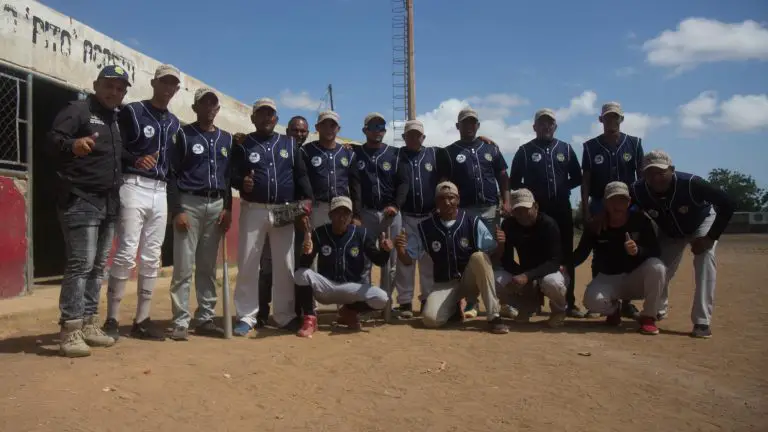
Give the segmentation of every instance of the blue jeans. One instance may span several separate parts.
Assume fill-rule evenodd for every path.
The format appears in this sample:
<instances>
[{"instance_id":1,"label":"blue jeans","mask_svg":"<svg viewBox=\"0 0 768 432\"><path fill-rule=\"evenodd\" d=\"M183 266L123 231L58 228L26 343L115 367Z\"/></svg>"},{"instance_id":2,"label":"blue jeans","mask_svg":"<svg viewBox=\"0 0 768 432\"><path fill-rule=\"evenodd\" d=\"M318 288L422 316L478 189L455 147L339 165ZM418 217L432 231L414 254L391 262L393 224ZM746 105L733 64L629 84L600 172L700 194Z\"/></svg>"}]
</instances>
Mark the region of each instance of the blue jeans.
<instances>
[{"instance_id":1,"label":"blue jeans","mask_svg":"<svg viewBox=\"0 0 768 432\"><path fill-rule=\"evenodd\" d=\"M60 314L60 322L97 315L102 281L104 277L107 258L112 245L115 223L114 217L108 217L106 205L98 206L78 196L73 195L65 207L59 207L58 212L66 247L66 263L59 300Z\"/></svg>"}]
</instances>

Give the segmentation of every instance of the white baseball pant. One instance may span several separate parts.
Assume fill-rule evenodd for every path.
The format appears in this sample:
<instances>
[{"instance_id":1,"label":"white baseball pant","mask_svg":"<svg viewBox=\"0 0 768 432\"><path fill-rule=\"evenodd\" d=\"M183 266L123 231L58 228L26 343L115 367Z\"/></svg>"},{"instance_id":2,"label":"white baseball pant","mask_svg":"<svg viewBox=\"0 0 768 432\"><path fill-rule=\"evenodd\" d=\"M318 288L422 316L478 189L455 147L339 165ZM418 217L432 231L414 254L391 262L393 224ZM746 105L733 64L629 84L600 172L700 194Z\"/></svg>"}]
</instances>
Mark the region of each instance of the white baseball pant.
<instances>
[{"instance_id":1,"label":"white baseball pant","mask_svg":"<svg viewBox=\"0 0 768 432\"><path fill-rule=\"evenodd\" d=\"M314 270L306 268L299 268L295 274L295 284L302 286L311 286L313 291L314 297L317 302L327 305L336 304L346 305L358 302L364 302L374 310L380 310L385 308L388 301L387 293L379 287L366 284L349 282L343 283L334 282Z\"/></svg>"},{"instance_id":2,"label":"white baseball pant","mask_svg":"<svg viewBox=\"0 0 768 432\"><path fill-rule=\"evenodd\" d=\"M110 274L114 278L123 280L128 279L136 265L137 251L140 258L139 276L157 278L161 264L161 251L166 232L167 214L166 182L135 175L124 175L124 182L119 191L121 206L117 231L118 245L111 267Z\"/></svg>"},{"instance_id":3,"label":"white baseball pant","mask_svg":"<svg viewBox=\"0 0 768 432\"><path fill-rule=\"evenodd\" d=\"M420 259L411 266L407 266L397 263L395 271L395 287L397 291L397 300L399 304L412 303L415 286L415 282L416 264L418 264L419 272L420 294L420 300L425 300L431 291L434 283L433 270L433 264L431 258L428 253L424 253ZM408 236L418 236L418 224L422 221L429 218L431 216L417 217L403 214L402 219L402 225L405 231Z\"/></svg>"},{"instance_id":4,"label":"white baseball pant","mask_svg":"<svg viewBox=\"0 0 768 432\"><path fill-rule=\"evenodd\" d=\"M666 268L661 260L656 258L648 258L638 267L630 273L611 275L600 273L587 285L583 301L584 306L590 311L608 316L613 314L619 306L619 300L644 300L641 316L656 317L666 276Z\"/></svg>"},{"instance_id":5,"label":"white baseball pant","mask_svg":"<svg viewBox=\"0 0 768 432\"><path fill-rule=\"evenodd\" d=\"M386 230L390 239L394 239L400 232L402 224L401 213L396 214L393 218L386 217L383 211L378 211L366 209L361 209L362 225L368 230L368 234L378 240L379 235ZM385 267L381 267L381 286L388 294L392 293L394 279L397 260L396 254L392 253ZM362 276L362 282L371 284L371 272L372 264L366 257L366 262L365 269Z\"/></svg>"},{"instance_id":6,"label":"white baseball pant","mask_svg":"<svg viewBox=\"0 0 768 432\"><path fill-rule=\"evenodd\" d=\"M567 291L568 281L567 277L559 271L545 276L538 281L538 286L543 295L549 299L550 309L554 312L564 312L567 307L566 295ZM497 293L503 303L509 296L503 294L508 294L511 290L507 287L512 281L514 275L505 270L495 270L494 275Z\"/></svg>"},{"instance_id":7,"label":"white baseball pant","mask_svg":"<svg viewBox=\"0 0 768 432\"><path fill-rule=\"evenodd\" d=\"M276 205L253 203L241 200L239 223L238 254L238 273L234 295L234 300L237 316L252 327L256 326L256 316L259 310L259 278L261 263L261 257L266 238L269 234L272 258L272 277L273 295L272 300L275 322L281 327L287 325L295 316L295 302L293 284L293 276L294 258L293 254L294 236L294 228L292 224L281 227L272 226L270 212Z\"/></svg>"},{"instance_id":8,"label":"white baseball pant","mask_svg":"<svg viewBox=\"0 0 768 432\"><path fill-rule=\"evenodd\" d=\"M698 255L694 255L693 263L694 267L695 289L691 311L691 320L693 324L709 325L711 321L715 294L717 269L715 259L715 252L717 241L711 249ZM686 247L695 238L706 236L714 221L716 216L715 210L713 208L710 213L693 234L687 238L670 238L660 231L659 236L661 247L661 259L666 267L666 282L663 289L659 306L659 313L666 315L668 308L668 296L669 284L675 275L677 271Z\"/></svg>"}]
</instances>

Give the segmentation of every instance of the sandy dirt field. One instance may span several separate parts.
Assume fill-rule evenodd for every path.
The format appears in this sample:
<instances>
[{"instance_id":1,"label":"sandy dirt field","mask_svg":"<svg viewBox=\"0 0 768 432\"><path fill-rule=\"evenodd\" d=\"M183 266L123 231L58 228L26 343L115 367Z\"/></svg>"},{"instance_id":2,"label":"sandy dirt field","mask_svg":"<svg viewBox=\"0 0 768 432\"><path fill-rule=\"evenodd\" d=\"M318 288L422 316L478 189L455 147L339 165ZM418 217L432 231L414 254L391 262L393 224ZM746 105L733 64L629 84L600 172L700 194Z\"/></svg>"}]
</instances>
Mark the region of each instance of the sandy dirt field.
<instances>
[{"instance_id":1,"label":"sandy dirt field","mask_svg":"<svg viewBox=\"0 0 768 432\"><path fill-rule=\"evenodd\" d=\"M268 329L248 339L219 340L193 337L187 342L145 342L123 337L114 348L97 350L90 358L73 360L56 357L56 302L49 299L42 310L0 319L0 431L246 431L569 431L768 431L768 358L766 282L768 278L768 236L728 236L718 247L718 287L712 340L689 339L693 260L687 256L672 286L671 317L661 323L662 335L651 337L635 334L635 324L626 320L622 329L605 329L599 320L569 321L564 329L548 330L539 323L515 325L508 335L489 335L482 320L471 321L462 328L425 330L415 321L366 327L365 332L353 333L331 329L332 316L323 317L320 332L311 340ZM161 320L171 316L166 280L154 299L154 317ZM135 296L129 294L121 315L126 332L135 306ZM590 273L587 264L577 271L579 297Z\"/></svg>"}]
</instances>

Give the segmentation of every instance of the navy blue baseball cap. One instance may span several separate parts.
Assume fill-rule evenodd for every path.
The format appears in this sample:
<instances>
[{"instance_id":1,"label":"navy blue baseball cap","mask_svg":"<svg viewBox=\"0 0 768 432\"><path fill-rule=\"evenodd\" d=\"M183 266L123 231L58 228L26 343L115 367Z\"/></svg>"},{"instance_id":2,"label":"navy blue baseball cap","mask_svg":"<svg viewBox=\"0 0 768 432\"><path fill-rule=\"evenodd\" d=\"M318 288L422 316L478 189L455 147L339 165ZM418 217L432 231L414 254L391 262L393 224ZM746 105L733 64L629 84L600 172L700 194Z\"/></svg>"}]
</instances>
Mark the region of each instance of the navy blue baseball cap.
<instances>
[{"instance_id":1,"label":"navy blue baseball cap","mask_svg":"<svg viewBox=\"0 0 768 432\"><path fill-rule=\"evenodd\" d=\"M125 81L129 87L131 85L128 73L123 67L115 65L109 65L102 68L97 78L102 78L121 79Z\"/></svg>"}]
</instances>

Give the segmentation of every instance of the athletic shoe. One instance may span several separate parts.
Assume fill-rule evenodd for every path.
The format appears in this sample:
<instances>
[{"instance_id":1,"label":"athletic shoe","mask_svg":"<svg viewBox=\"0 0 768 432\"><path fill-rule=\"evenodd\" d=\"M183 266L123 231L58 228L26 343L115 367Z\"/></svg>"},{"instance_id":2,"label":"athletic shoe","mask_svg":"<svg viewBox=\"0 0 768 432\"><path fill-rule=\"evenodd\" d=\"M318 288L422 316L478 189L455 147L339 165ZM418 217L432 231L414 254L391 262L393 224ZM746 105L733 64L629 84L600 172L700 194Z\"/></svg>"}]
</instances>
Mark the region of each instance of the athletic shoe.
<instances>
[{"instance_id":1,"label":"athletic shoe","mask_svg":"<svg viewBox=\"0 0 768 432\"><path fill-rule=\"evenodd\" d=\"M640 318L640 311L628 300L624 300L626 301L622 301L621 313L623 317L630 319L639 320Z\"/></svg>"},{"instance_id":2,"label":"athletic shoe","mask_svg":"<svg viewBox=\"0 0 768 432\"><path fill-rule=\"evenodd\" d=\"M94 315L95 316L86 317L83 322L83 326L82 331L84 340L90 347L109 347L115 344L115 340L108 335L100 328L98 316Z\"/></svg>"},{"instance_id":3,"label":"athletic shoe","mask_svg":"<svg viewBox=\"0 0 768 432\"><path fill-rule=\"evenodd\" d=\"M489 327L489 331L494 334L505 334L509 333L509 328L503 321L501 317L496 317L488 322Z\"/></svg>"},{"instance_id":4,"label":"athletic shoe","mask_svg":"<svg viewBox=\"0 0 768 432\"><path fill-rule=\"evenodd\" d=\"M83 321L78 319L64 322L61 327L60 336L60 344L59 351L62 356L70 358L91 356L90 348L85 341L83 337L82 328Z\"/></svg>"},{"instance_id":5,"label":"athletic shoe","mask_svg":"<svg viewBox=\"0 0 768 432\"><path fill-rule=\"evenodd\" d=\"M709 325L698 324L694 325L694 326L690 336L696 338L700 338L707 339L712 337L712 333Z\"/></svg>"},{"instance_id":6,"label":"athletic shoe","mask_svg":"<svg viewBox=\"0 0 768 432\"><path fill-rule=\"evenodd\" d=\"M260 329L266 327L268 323L268 318L259 317L257 316L255 328Z\"/></svg>"},{"instance_id":7,"label":"athletic shoe","mask_svg":"<svg viewBox=\"0 0 768 432\"><path fill-rule=\"evenodd\" d=\"M397 318L404 319L410 319L414 317L414 314L412 308L412 303L404 303L393 309L393 313Z\"/></svg>"},{"instance_id":8,"label":"athletic shoe","mask_svg":"<svg viewBox=\"0 0 768 432\"><path fill-rule=\"evenodd\" d=\"M303 322L301 327L297 334L300 337L306 337L311 338L313 334L317 331L318 327L317 321L317 317L313 315L304 315Z\"/></svg>"},{"instance_id":9,"label":"athletic shoe","mask_svg":"<svg viewBox=\"0 0 768 432\"><path fill-rule=\"evenodd\" d=\"M283 330L288 331L293 333L297 333L301 328L303 323L302 322L301 318L297 317L293 317L289 322L289 323L284 326L280 327L280 330Z\"/></svg>"},{"instance_id":10,"label":"athletic shoe","mask_svg":"<svg viewBox=\"0 0 768 432\"><path fill-rule=\"evenodd\" d=\"M115 342L120 338L119 329L119 324L117 320L113 318L108 318L105 322L102 328L106 335L110 336Z\"/></svg>"},{"instance_id":11,"label":"athletic shoe","mask_svg":"<svg viewBox=\"0 0 768 432\"><path fill-rule=\"evenodd\" d=\"M668 310L666 309L659 311L656 318L658 322L659 321L666 319L668 315Z\"/></svg>"},{"instance_id":12,"label":"athletic shoe","mask_svg":"<svg viewBox=\"0 0 768 432\"><path fill-rule=\"evenodd\" d=\"M197 336L216 337L223 337L223 329L219 328L212 320L208 320L201 323L196 326L194 331Z\"/></svg>"},{"instance_id":13,"label":"athletic shoe","mask_svg":"<svg viewBox=\"0 0 768 432\"><path fill-rule=\"evenodd\" d=\"M478 316L477 303L473 303L467 302L467 303L463 310L463 315L465 319L473 319L477 317Z\"/></svg>"},{"instance_id":14,"label":"athletic shoe","mask_svg":"<svg viewBox=\"0 0 768 432\"><path fill-rule=\"evenodd\" d=\"M586 314L586 318L594 319L599 318L603 315L602 314L588 310L587 310Z\"/></svg>"},{"instance_id":15,"label":"athletic shoe","mask_svg":"<svg viewBox=\"0 0 768 432\"><path fill-rule=\"evenodd\" d=\"M233 334L234 336L243 337L248 335L248 334L252 329L252 327L246 322L241 320L237 322L233 329Z\"/></svg>"},{"instance_id":16,"label":"athletic shoe","mask_svg":"<svg viewBox=\"0 0 768 432\"><path fill-rule=\"evenodd\" d=\"M338 312L337 324L346 326L351 329L357 330L361 329L361 325L358 312L353 310L349 308L345 305L340 308Z\"/></svg>"},{"instance_id":17,"label":"athletic shoe","mask_svg":"<svg viewBox=\"0 0 768 432\"><path fill-rule=\"evenodd\" d=\"M659 335L659 330L657 326L656 327L656 322L655 318L651 317L640 317L639 320L640 325L639 332L645 335Z\"/></svg>"},{"instance_id":18,"label":"athletic shoe","mask_svg":"<svg viewBox=\"0 0 768 432\"><path fill-rule=\"evenodd\" d=\"M620 326L622 322L622 317L620 308L617 307L615 311L615 312L610 315L606 316L606 320L605 321L607 325L615 327Z\"/></svg>"},{"instance_id":19,"label":"athletic shoe","mask_svg":"<svg viewBox=\"0 0 768 432\"><path fill-rule=\"evenodd\" d=\"M506 304L502 304L500 308L500 316L504 317L505 318L513 319L518 316L519 312L518 310L510 305Z\"/></svg>"},{"instance_id":20,"label":"athletic shoe","mask_svg":"<svg viewBox=\"0 0 768 432\"><path fill-rule=\"evenodd\" d=\"M185 327L180 326L176 326L173 330L169 338L175 341L187 341L188 339L188 329Z\"/></svg>"},{"instance_id":21,"label":"athletic shoe","mask_svg":"<svg viewBox=\"0 0 768 432\"><path fill-rule=\"evenodd\" d=\"M558 328L562 327L565 323L566 317L566 312L555 312L553 311L548 319L546 323L548 327L553 328Z\"/></svg>"},{"instance_id":22,"label":"athletic shoe","mask_svg":"<svg viewBox=\"0 0 768 432\"><path fill-rule=\"evenodd\" d=\"M579 306L573 306L568 308L566 313L568 317L581 319L586 317L585 313L581 311L578 307Z\"/></svg>"},{"instance_id":23,"label":"athletic shoe","mask_svg":"<svg viewBox=\"0 0 768 432\"><path fill-rule=\"evenodd\" d=\"M134 321L131 331L131 337L144 340L155 341L164 341L166 337L164 332L153 324L150 318L148 318L138 323Z\"/></svg>"}]
</instances>

